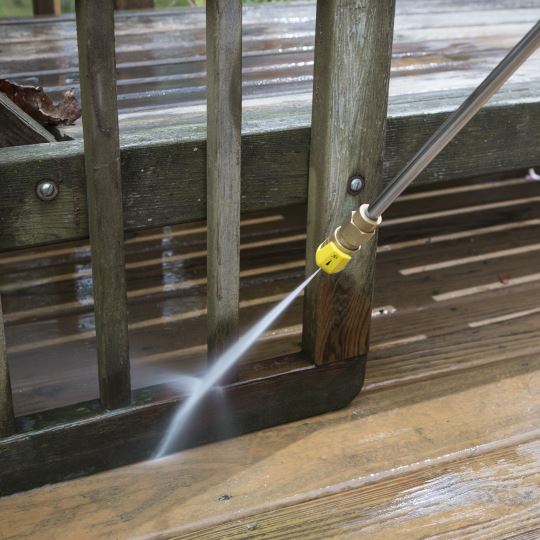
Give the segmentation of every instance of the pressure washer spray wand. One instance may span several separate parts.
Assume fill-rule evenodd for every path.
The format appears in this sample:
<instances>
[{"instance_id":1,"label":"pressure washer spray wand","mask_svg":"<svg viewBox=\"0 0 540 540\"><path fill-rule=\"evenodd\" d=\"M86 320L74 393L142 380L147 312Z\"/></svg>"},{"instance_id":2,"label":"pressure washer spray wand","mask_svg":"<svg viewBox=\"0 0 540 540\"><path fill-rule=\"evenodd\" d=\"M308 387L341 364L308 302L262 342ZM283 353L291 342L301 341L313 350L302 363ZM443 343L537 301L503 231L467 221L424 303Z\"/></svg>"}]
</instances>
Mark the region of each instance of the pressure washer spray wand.
<instances>
[{"instance_id":1,"label":"pressure washer spray wand","mask_svg":"<svg viewBox=\"0 0 540 540\"><path fill-rule=\"evenodd\" d=\"M356 252L373 237L382 220L381 215L395 200L435 158L525 61L540 45L540 19L463 103L441 126L429 139L394 179L377 197L371 204L363 204L348 217L332 234L330 238L319 246L316 253L316 263L325 273L332 274L342 271Z\"/></svg>"}]
</instances>

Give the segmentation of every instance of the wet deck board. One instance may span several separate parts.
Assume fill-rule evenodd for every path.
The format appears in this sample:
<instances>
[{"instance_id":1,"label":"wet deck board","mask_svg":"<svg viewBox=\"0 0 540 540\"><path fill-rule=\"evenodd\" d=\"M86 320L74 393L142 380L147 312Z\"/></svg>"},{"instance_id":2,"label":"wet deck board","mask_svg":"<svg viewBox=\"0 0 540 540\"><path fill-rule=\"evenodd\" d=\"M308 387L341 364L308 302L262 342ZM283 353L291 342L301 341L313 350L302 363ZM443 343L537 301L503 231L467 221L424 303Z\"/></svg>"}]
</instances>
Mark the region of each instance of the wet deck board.
<instances>
[{"instance_id":1,"label":"wet deck board","mask_svg":"<svg viewBox=\"0 0 540 540\"><path fill-rule=\"evenodd\" d=\"M397 0L397 7L390 92L391 102L397 98L432 92L439 93L439 103L444 103L446 93L455 92L464 97L540 17L539 4L529 0L501 0L496 3L440 1L436 4L403 0ZM122 131L168 125L203 123L206 78L204 11L193 9L118 14L116 27L120 123ZM294 2L290 4L248 6L244 8L243 27L243 87L245 112L260 118L302 110L309 114L311 99L315 13L314 2ZM21 83L42 85L55 96L69 88L78 88L77 60L74 21L71 17L0 22L0 75ZM538 53L513 76L512 85L540 86L540 57ZM81 122L66 130L71 136L81 137Z\"/></svg>"}]
</instances>

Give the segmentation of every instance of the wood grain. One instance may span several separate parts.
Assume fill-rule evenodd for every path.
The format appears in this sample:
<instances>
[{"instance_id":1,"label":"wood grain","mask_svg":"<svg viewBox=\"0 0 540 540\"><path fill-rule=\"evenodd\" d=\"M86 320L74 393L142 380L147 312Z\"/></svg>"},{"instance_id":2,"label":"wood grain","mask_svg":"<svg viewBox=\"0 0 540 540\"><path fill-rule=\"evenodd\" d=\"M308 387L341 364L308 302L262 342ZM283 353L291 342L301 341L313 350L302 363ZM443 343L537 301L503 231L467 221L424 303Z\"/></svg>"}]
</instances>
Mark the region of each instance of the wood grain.
<instances>
[{"instance_id":1,"label":"wood grain","mask_svg":"<svg viewBox=\"0 0 540 540\"><path fill-rule=\"evenodd\" d=\"M11 101L6 95L0 92L0 148L48 142L55 142L54 136Z\"/></svg>"},{"instance_id":2,"label":"wood grain","mask_svg":"<svg viewBox=\"0 0 540 540\"><path fill-rule=\"evenodd\" d=\"M394 0L367 2L340 2L318 1L317 10L313 112L310 151L308 198L308 223L306 247L306 272L309 276L315 269L315 249L360 203L369 201L382 189L383 155L394 10ZM367 353L368 347L376 240L362 248L362 257L355 257L338 277L322 274L308 287L304 304L303 348L318 365L355 358ZM360 198L347 195L348 179L354 175L362 176L365 186Z\"/></svg>"},{"instance_id":3,"label":"wood grain","mask_svg":"<svg viewBox=\"0 0 540 540\"><path fill-rule=\"evenodd\" d=\"M82 103L84 123L84 150L90 243L92 256L92 273L96 328L100 394L104 408L111 409L128 405L131 400L126 286L125 281L124 239L118 122L117 118L113 6L110 0L78 0L76 4Z\"/></svg>"},{"instance_id":4,"label":"wood grain","mask_svg":"<svg viewBox=\"0 0 540 540\"><path fill-rule=\"evenodd\" d=\"M13 432L14 426L13 403L12 399L11 384L8 361L7 358L3 316L1 300L0 298L0 437L9 435Z\"/></svg>"},{"instance_id":5,"label":"wood grain","mask_svg":"<svg viewBox=\"0 0 540 540\"><path fill-rule=\"evenodd\" d=\"M238 337L239 303L240 239L241 177L242 61L242 2L238 0L209 0L206 5L207 75L207 139L206 150L208 249L207 268L208 282L207 286L208 310L208 350L210 359L214 359L231 343Z\"/></svg>"}]
</instances>

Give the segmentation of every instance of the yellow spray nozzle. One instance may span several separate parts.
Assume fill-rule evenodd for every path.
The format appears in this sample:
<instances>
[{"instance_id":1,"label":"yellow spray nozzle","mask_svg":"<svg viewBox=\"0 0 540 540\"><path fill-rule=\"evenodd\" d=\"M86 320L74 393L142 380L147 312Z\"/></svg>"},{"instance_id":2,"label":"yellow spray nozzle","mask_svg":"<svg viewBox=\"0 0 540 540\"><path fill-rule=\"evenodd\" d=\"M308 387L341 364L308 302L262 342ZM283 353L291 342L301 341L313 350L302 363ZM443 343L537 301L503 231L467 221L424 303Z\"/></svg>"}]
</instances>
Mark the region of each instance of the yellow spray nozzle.
<instances>
[{"instance_id":1,"label":"yellow spray nozzle","mask_svg":"<svg viewBox=\"0 0 540 540\"><path fill-rule=\"evenodd\" d=\"M343 270L351 259L351 256L343 251L332 241L330 241L321 244L316 251L316 265L325 272L329 274L337 273Z\"/></svg>"},{"instance_id":2,"label":"yellow spray nozzle","mask_svg":"<svg viewBox=\"0 0 540 540\"><path fill-rule=\"evenodd\" d=\"M363 204L359 209L352 212L342 224L341 226L336 228L327 242L323 242L316 251L316 265L328 274L334 274L343 270L351 260L351 256L362 248L361 247L372 239L376 230L381 223L381 217L374 220L369 217L367 212L368 208L368 204Z\"/></svg>"}]
</instances>

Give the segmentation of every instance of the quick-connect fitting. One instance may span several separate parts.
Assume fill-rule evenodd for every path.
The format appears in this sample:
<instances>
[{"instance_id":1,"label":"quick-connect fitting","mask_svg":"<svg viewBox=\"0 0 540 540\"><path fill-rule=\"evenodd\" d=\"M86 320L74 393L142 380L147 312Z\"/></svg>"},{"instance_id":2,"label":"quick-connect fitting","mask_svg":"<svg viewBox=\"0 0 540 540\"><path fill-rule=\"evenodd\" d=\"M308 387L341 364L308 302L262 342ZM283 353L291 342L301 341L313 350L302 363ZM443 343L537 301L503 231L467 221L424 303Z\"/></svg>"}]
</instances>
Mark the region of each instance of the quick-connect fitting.
<instances>
[{"instance_id":1,"label":"quick-connect fitting","mask_svg":"<svg viewBox=\"0 0 540 540\"><path fill-rule=\"evenodd\" d=\"M379 225L383 222L381 216L376 220L369 218L367 214L368 204L362 204L359 209L352 212L350 216L341 226L337 227L328 240L320 245L316 253L316 265L325 272L329 274L337 273L343 270L356 252L360 250L363 245L370 241Z\"/></svg>"}]
</instances>

